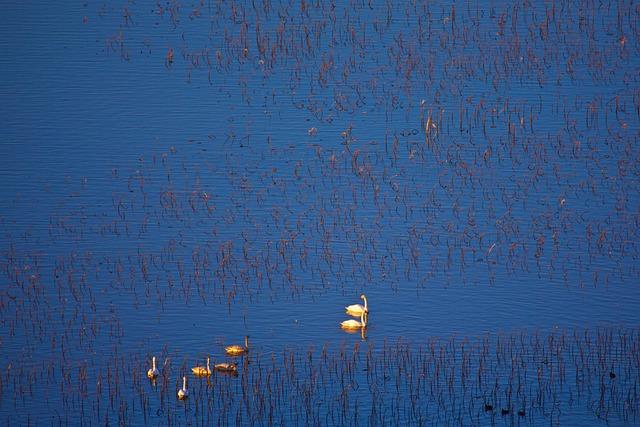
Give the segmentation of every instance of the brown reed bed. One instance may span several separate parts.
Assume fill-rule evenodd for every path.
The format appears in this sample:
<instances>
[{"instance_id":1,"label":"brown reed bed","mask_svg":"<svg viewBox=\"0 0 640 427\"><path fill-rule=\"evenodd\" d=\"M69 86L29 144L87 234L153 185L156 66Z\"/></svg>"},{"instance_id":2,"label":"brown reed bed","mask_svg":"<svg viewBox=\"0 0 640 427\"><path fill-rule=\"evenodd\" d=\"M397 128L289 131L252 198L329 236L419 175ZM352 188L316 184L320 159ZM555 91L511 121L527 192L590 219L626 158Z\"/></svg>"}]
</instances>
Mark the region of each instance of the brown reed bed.
<instances>
[{"instance_id":1,"label":"brown reed bed","mask_svg":"<svg viewBox=\"0 0 640 427\"><path fill-rule=\"evenodd\" d=\"M5 367L0 383L4 392L0 408L29 417L34 422L79 423L157 423L180 424L185 422L227 424L342 424L349 421L364 424L428 423L483 424L504 416L515 422L538 423L543 422L562 423L603 421L634 424L639 410L637 395L639 333L633 328L599 328L595 330L560 330L491 335L475 338L428 339L419 343L402 339L332 347L289 348L273 353L255 354L240 365L238 377L217 372L209 377L189 379L189 398L182 402L177 400L175 393L188 369L187 362L165 354L159 358L161 375L153 382L144 376L150 359L147 354L123 353L116 346L111 355L103 354L78 363L60 359L34 361L18 360ZM36 401L40 401L40 410L30 410ZM572 418L572 413L580 413L579 418Z\"/></svg>"}]
</instances>

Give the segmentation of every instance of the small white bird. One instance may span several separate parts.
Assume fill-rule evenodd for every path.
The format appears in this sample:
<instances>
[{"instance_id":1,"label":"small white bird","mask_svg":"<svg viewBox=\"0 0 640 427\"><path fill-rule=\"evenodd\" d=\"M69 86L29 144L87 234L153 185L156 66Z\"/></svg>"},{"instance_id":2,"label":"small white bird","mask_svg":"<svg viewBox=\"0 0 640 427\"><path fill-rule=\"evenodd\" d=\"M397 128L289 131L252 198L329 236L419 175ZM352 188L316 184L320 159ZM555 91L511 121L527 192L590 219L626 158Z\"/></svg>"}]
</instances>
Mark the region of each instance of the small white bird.
<instances>
[{"instance_id":1,"label":"small white bird","mask_svg":"<svg viewBox=\"0 0 640 427\"><path fill-rule=\"evenodd\" d=\"M361 293L360 298L364 300L364 306L360 305L361 304L356 304L345 307L346 311L346 313L355 316L360 316L362 312L367 312L368 314L368 303L365 295Z\"/></svg>"},{"instance_id":2,"label":"small white bird","mask_svg":"<svg viewBox=\"0 0 640 427\"><path fill-rule=\"evenodd\" d=\"M187 380L186 376L183 376L183 388L178 390L178 398L181 400L183 400L188 397L189 393L187 387Z\"/></svg>"},{"instance_id":3,"label":"small white bird","mask_svg":"<svg viewBox=\"0 0 640 427\"><path fill-rule=\"evenodd\" d=\"M155 355L152 359L152 368L149 369L147 373L147 377L150 379L155 379L159 374L159 372L157 368L156 367L156 358Z\"/></svg>"}]
</instances>

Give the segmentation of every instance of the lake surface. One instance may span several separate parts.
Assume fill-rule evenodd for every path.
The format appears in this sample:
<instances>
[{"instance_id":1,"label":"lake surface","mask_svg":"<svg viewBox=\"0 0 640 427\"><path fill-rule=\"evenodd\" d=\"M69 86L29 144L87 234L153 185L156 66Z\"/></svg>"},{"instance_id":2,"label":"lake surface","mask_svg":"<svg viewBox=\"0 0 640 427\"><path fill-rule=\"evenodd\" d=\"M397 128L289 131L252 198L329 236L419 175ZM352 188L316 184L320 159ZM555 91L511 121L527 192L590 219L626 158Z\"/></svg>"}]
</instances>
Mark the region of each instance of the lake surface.
<instances>
[{"instance_id":1,"label":"lake surface","mask_svg":"<svg viewBox=\"0 0 640 427\"><path fill-rule=\"evenodd\" d=\"M640 181L640 7L632 2L488 2L477 5L446 2L315 1L259 2L8 2L0 29L2 116L0 211L1 242L0 272L0 419L10 425L268 425L395 425L633 425L638 424L640 371ZM366 330L347 333L340 328L345 306L361 302L364 292L370 308ZM190 367L204 364L209 355L214 362L237 361L238 376L216 373L207 379L193 378ZM241 344L250 335L250 353L235 359L224 354L224 345ZM180 402L175 395L187 375L192 396ZM145 377L155 355L161 374L154 382Z\"/></svg>"}]
</instances>

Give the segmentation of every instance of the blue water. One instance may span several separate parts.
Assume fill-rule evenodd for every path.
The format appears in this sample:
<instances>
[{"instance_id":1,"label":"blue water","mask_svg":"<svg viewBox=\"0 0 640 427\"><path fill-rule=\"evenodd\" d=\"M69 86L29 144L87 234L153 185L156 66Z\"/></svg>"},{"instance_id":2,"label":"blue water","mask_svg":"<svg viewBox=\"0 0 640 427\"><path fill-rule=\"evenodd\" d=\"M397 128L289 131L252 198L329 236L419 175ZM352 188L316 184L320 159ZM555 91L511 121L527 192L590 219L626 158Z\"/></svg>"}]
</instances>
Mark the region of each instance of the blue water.
<instances>
[{"instance_id":1,"label":"blue water","mask_svg":"<svg viewBox=\"0 0 640 427\"><path fill-rule=\"evenodd\" d=\"M141 378L152 354L173 361L160 409L177 408L173 390L183 370L210 355L221 360L223 345L251 336L253 364L243 367L254 379L262 360L284 360L284 348L303 353L326 345L333 356L357 343L376 353L383 342L467 339L474 343L498 336L595 332L638 335L639 170L638 7L628 2L539 4L496 2L483 6L419 3L410 5L314 2L168 3L151 4L87 2L8 4L0 31L2 116L0 212L3 281L0 290L2 393L15 395L0 402L1 419L24 424L119 422L130 424L164 423L134 405L140 380L131 380L133 366ZM560 396L561 417L541 409L522 420L532 424L635 424L618 409L596 417L588 401ZM126 406L96 409L98 377L119 360L127 360L116 400ZM372 308L366 334L346 334L339 327L346 305L357 303L364 291ZM56 392L66 385L78 390L85 363L90 391L71 406ZM639 367L631 362L615 393L633 395ZM168 417L169 422L202 422L202 412L189 411ZM358 388L363 412L375 407L372 388ZM484 424L486 420L434 417L428 423ZM239 421L237 401L222 422L249 424L249 414ZM317 409L323 417L334 410L321 402ZM47 395L46 404L34 408L39 395ZM310 423L289 415L286 423ZM463 404L468 413L483 410Z\"/></svg>"}]
</instances>

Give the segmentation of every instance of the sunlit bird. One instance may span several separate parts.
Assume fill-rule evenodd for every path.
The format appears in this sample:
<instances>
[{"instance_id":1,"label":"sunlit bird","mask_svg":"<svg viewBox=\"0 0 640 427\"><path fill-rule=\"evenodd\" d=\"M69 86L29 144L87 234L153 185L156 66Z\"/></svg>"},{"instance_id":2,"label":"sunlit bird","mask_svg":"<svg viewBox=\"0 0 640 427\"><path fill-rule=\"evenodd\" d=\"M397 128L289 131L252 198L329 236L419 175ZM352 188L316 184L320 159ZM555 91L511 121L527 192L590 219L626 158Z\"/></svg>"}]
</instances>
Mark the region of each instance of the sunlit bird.
<instances>
[{"instance_id":1,"label":"sunlit bird","mask_svg":"<svg viewBox=\"0 0 640 427\"><path fill-rule=\"evenodd\" d=\"M237 363L234 363L222 362L214 365L215 370L219 371L228 372L236 372L237 370Z\"/></svg>"},{"instance_id":2,"label":"sunlit bird","mask_svg":"<svg viewBox=\"0 0 640 427\"><path fill-rule=\"evenodd\" d=\"M207 357L207 362L206 367L202 366L197 366L192 368L192 371L195 376L207 376L211 375L210 363L210 359L211 358Z\"/></svg>"},{"instance_id":3,"label":"sunlit bird","mask_svg":"<svg viewBox=\"0 0 640 427\"><path fill-rule=\"evenodd\" d=\"M182 388L178 390L178 398L181 400L183 400L188 397L189 393L187 387L187 380L186 376L183 376L183 386Z\"/></svg>"},{"instance_id":4,"label":"sunlit bird","mask_svg":"<svg viewBox=\"0 0 640 427\"><path fill-rule=\"evenodd\" d=\"M152 368L150 368L147 372L147 377L150 379L155 379L159 374L159 372L157 368L156 367L156 358L155 355L152 359Z\"/></svg>"},{"instance_id":5,"label":"sunlit bird","mask_svg":"<svg viewBox=\"0 0 640 427\"><path fill-rule=\"evenodd\" d=\"M352 329L365 328L366 326L365 315L366 311L362 311L360 315L360 321L355 320L351 319L341 322L341 327L345 329Z\"/></svg>"},{"instance_id":6,"label":"sunlit bird","mask_svg":"<svg viewBox=\"0 0 640 427\"><path fill-rule=\"evenodd\" d=\"M250 336L245 336L245 345L244 347L240 345L233 345L225 347L225 352L229 355L235 356L243 354L249 351L248 341L249 337Z\"/></svg>"},{"instance_id":7,"label":"sunlit bird","mask_svg":"<svg viewBox=\"0 0 640 427\"><path fill-rule=\"evenodd\" d=\"M345 307L346 311L346 313L355 316L360 316L363 312L367 312L368 314L368 304L366 296L362 294L361 293L360 298L364 300L364 307L360 304L355 304Z\"/></svg>"}]
</instances>

